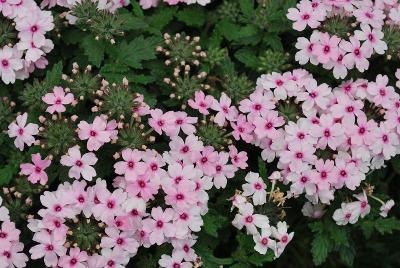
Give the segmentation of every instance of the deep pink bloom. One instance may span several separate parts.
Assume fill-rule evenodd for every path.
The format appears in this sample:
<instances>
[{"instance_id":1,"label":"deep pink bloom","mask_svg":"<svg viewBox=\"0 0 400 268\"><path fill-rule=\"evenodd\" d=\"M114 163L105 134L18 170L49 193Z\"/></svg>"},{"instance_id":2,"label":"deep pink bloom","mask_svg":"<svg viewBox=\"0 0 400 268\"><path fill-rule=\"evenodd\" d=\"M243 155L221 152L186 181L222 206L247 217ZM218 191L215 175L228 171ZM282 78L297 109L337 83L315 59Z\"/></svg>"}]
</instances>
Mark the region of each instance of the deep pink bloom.
<instances>
[{"instance_id":1,"label":"deep pink bloom","mask_svg":"<svg viewBox=\"0 0 400 268\"><path fill-rule=\"evenodd\" d=\"M209 113L208 109L210 108L214 101L214 98L210 95L208 95L206 96L203 91L199 91L195 92L195 98L194 102L191 98L188 102L189 106L197 110L202 114L204 115L208 115Z\"/></svg>"}]
</instances>

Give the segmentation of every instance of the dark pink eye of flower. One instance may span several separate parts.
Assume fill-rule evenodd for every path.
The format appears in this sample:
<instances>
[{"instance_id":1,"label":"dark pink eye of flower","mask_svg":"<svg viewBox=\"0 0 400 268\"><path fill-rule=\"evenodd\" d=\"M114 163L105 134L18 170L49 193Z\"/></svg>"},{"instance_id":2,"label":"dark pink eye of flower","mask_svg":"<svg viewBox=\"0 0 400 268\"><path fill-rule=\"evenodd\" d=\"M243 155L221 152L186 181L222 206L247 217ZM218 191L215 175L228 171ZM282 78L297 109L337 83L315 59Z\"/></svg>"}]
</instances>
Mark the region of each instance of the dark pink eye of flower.
<instances>
[{"instance_id":1,"label":"dark pink eye of flower","mask_svg":"<svg viewBox=\"0 0 400 268\"><path fill-rule=\"evenodd\" d=\"M341 170L343 171L340 171L340 175L343 177L347 176L347 172L345 170Z\"/></svg>"},{"instance_id":2,"label":"dark pink eye of flower","mask_svg":"<svg viewBox=\"0 0 400 268\"><path fill-rule=\"evenodd\" d=\"M277 80L276 83L277 86L282 86L283 85L283 81L281 80Z\"/></svg>"},{"instance_id":3,"label":"dark pink eye of flower","mask_svg":"<svg viewBox=\"0 0 400 268\"><path fill-rule=\"evenodd\" d=\"M387 135L383 135L382 138L383 141L386 142L388 141L388 136Z\"/></svg>"},{"instance_id":4,"label":"dark pink eye of flower","mask_svg":"<svg viewBox=\"0 0 400 268\"><path fill-rule=\"evenodd\" d=\"M21 135L25 134L24 133L24 129L23 128L19 128L18 130L18 134Z\"/></svg>"},{"instance_id":5,"label":"dark pink eye of flower","mask_svg":"<svg viewBox=\"0 0 400 268\"><path fill-rule=\"evenodd\" d=\"M115 263L113 260L109 260L107 263L107 264L109 267L113 267Z\"/></svg>"},{"instance_id":6,"label":"dark pink eye of flower","mask_svg":"<svg viewBox=\"0 0 400 268\"><path fill-rule=\"evenodd\" d=\"M36 32L38 29L39 28L35 25L31 27L31 32Z\"/></svg>"},{"instance_id":7,"label":"dark pink eye of flower","mask_svg":"<svg viewBox=\"0 0 400 268\"><path fill-rule=\"evenodd\" d=\"M158 228L162 228L164 224L163 221L159 220L160 221L157 221L156 225Z\"/></svg>"},{"instance_id":8,"label":"dark pink eye of flower","mask_svg":"<svg viewBox=\"0 0 400 268\"><path fill-rule=\"evenodd\" d=\"M302 183L306 183L308 180L308 178L304 176L302 178L301 176L301 181Z\"/></svg>"},{"instance_id":9,"label":"dark pink eye of flower","mask_svg":"<svg viewBox=\"0 0 400 268\"><path fill-rule=\"evenodd\" d=\"M371 32L368 36L368 39L371 41L375 40L374 39L374 37L372 33Z\"/></svg>"},{"instance_id":10,"label":"dark pink eye of flower","mask_svg":"<svg viewBox=\"0 0 400 268\"><path fill-rule=\"evenodd\" d=\"M359 56L361 54L360 49L359 50L358 48L354 50L354 54L357 56Z\"/></svg>"},{"instance_id":11,"label":"dark pink eye of flower","mask_svg":"<svg viewBox=\"0 0 400 268\"><path fill-rule=\"evenodd\" d=\"M174 182L178 184L182 179L182 177L181 176L177 176L174 181L176 181Z\"/></svg>"},{"instance_id":12,"label":"dark pink eye of flower","mask_svg":"<svg viewBox=\"0 0 400 268\"><path fill-rule=\"evenodd\" d=\"M182 125L183 124L183 120L181 119L177 119L176 122L177 125Z\"/></svg>"},{"instance_id":13,"label":"dark pink eye of flower","mask_svg":"<svg viewBox=\"0 0 400 268\"><path fill-rule=\"evenodd\" d=\"M84 164L79 160L77 160L75 164L76 166L80 167Z\"/></svg>"},{"instance_id":14,"label":"dark pink eye of flower","mask_svg":"<svg viewBox=\"0 0 400 268\"><path fill-rule=\"evenodd\" d=\"M262 237L261 244L263 245L267 245L269 241L268 238L264 237L263 239Z\"/></svg>"},{"instance_id":15,"label":"dark pink eye of flower","mask_svg":"<svg viewBox=\"0 0 400 268\"><path fill-rule=\"evenodd\" d=\"M270 122L269 122L264 126L268 129L271 129L273 126L274 125Z\"/></svg>"},{"instance_id":16,"label":"dark pink eye of flower","mask_svg":"<svg viewBox=\"0 0 400 268\"><path fill-rule=\"evenodd\" d=\"M60 212L62 209L63 208L59 205L56 205L54 208L54 209L56 212Z\"/></svg>"},{"instance_id":17,"label":"dark pink eye of flower","mask_svg":"<svg viewBox=\"0 0 400 268\"><path fill-rule=\"evenodd\" d=\"M55 102L55 104L61 104L61 102L62 102L60 98L58 98Z\"/></svg>"},{"instance_id":18,"label":"dark pink eye of flower","mask_svg":"<svg viewBox=\"0 0 400 268\"><path fill-rule=\"evenodd\" d=\"M308 14L304 14L302 17L303 20L309 20L310 19L310 15Z\"/></svg>"},{"instance_id":19,"label":"dark pink eye of flower","mask_svg":"<svg viewBox=\"0 0 400 268\"><path fill-rule=\"evenodd\" d=\"M323 53L327 53L326 54L330 52L330 47L331 46L325 45L323 51L325 52Z\"/></svg>"},{"instance_id":20,"label":"dark pink eye of flower","mask_svg":"<svg viewBox=\"0 0 400 268\"><path fill-rule=\"evenodd\" d=\"M244 128L242 127L238 127L238 131L242 133L243 131L244 133Z\"/></svg>"},{"instance_id":21,"label":"dark pink eye of flower","mask_svg":"<svg viewBox=\"0 0 400 268\"><path fill-rule=\"evenodd\" d=\"M202 157L201 160L202 163L206 163L208 160L208 158L206 157Z\"/></svg>"},{"instance_id":22,"label":"dark pink eye of flower","mask_svg":"<svg viewBox=\"0 0 400 268\"><path fill-rule=\"evenodd\" d=\"M303 158L303 153L301 152L297 152L296 154L296 158L300 159Z\"/></svg>"},{"instance_id":23,"label":"dark pink eye of flower","mask_svg":"<svg viewBox=\"0 0 400 268\"><path fill-rule=\"evenodd\" d=\"M72 265L75 265L77 262L78 261L74 258L73 257L70 261L71 266Z\"/></svg>"},{"instance_id":24,"label":"dark pink eye of flower","mask_svg":"<svg viewBox=\"0 0 400 268\"><path fill-rule=\"evenodd\" d=\"M216 166L216 171L218 172L222 170L222 167L219 165Z\"/></svg>"},{"instance_id":25,"label":"dark pink eye of flower","mask_svg":"<svg viewBox=\"0 0 400 268\"><path fill-rule=\"evenodd\" d=\"M303 139L305 138L305 134L303 133L299 133L298 136L298 138L302 140Z\"/></svg>"},{"instance_id":26,"label":"dark pink eye of flower","mask_svg":"<svg viewBox=\"0 0 400 268\"><path fill-rule=\"evenodd\" d=\"M154 163L152 163L150 167L152 171L154 171L158 170L158 165Z\"/></svg>"},{"instance_id":27,"label":"dark pink eye of flower","mask_svg":"<svg viewBox=\"0 0 400 268\"><path fill-rule=\"evenodd\" d=\"M328 177L327 176L327 172L326 171L322 171L321 173L321 177L324 178Z\"/></svg>"},{"instance_id":28,"label":"dark pink eye of flower","mask_svg":"<svg viewBox=\"0 0 400 268\"><path fill-rule=\"evenodd\" d=\"M9 65L9 61L5 59L4 58L1 62L3 67L8 67Z\"/></svg>"},{"instance_id":29,"label":"dark pink eye of flower","mask_svg":"<svg viewBox=\"0 0 400 268\"><path fill-rule=\"evenodd\" d=\"M163 125L164 127L164 121L160 120L157 122L158 126L162 127Z\"/></svg>"},{"instance_id":30,"label":"dark pink eye of flower","mask_svg":"<svg viewBox=\"0 0 400 268\"><path fill-rule=\"evenodd\" d=\"M85 202L85 198L83 196L79 196L78 198L78 202L83 203Z\"/></svg>"},{"instance_id":31,"label":"dark pink eye of flower","mask_svg":"<svg viewBox=\"0 0 400 268\"><path fill-rule=\"evenodd\" d=\"M316 98L317 96L316 92L313 92L308 95L312 98Z\"/></svg>"},{"instance_id":32,"label":"dark pink eye of flower","mask_svg":"<svg viewBox=\"0 0 400 268\"><path fill-rule=\"evenodd\" d=\"M345 218L348 219L350 219L351 215L351 213L347 213L346 215L345 213Z\"/></svg>"},{"instance_id":33,"label":"dark pink eye of flower","mask_svg":"<svg viewBox=\"0 0 400 268\"><path fill-rule=\"evenodd\" d=\"M324 136L327 137L331 136L330 135L330 131L329 130L325 130L324 132Z\"/></svg>"},{"instance_id":34,"label":"dark pink eye of flower","mask_svg":"<svg viewBox=\"0 0 400 268\"><path fill-rule=\"evenodd\" d=\"M369 13L371 12L366 12L365 15L367 18L372 19L373 18L373 14Z\"/></svg>"},{"instance_id":35,"label":"dark pink eye of flower","mask_svg":"<svg viewBox=\"0 0 400 268\"><path fill-rule=\"evenodd\" d=\"M254 107L254 109L258 111L261 110L262 106L259 104L255 104Z\"/></svg>"},{"instance_id":36,"label":"dark pink eye of flower","mask_svg":"<svg viewBox=\"0 0 400 268\"><path fill-rule=\"evenodd\" d=\"M185 252L189 252L190 248L188 245L184 245L183 249Z\"/></svg>"},{"instance_id":37,"label":"dark pink eye of flower","mask_svg":"<svg viewBox=\"0 0 400 268\"><path fill-rule=\"evenodd\" d=\"M177 194L176 197L177 200L183 200L184 199L184 195L182 194Z\"/></svg>"},{"instance_id":38,"label":"dark pink eye of flower","mask_svg":"<svg viewBox=\"0 0 400 268\"><path fill-rule=\"evenodd\" d=\"M60 228L61 224L59 221L55 221L54 224L56 227L56 228Z\"/></svg>"},{"instance_id":39,"label":"dark pink eye of flower","mask_svg":"<svg viewBox=\"0 0 400 268\"><path fill-rule=\"evenodd\" d=\"M354 107L350 106L348 107L347 108L347 112L351 113L354 112Z\"/></svg>"},{"instance_id":40,"label":"dark pink eye of flower","mask_svg":"<svg viewBox=\"0 0 400 268\"><path fill-rule=\"evenodd\" d=\"M176 263L174 263L173 266L173 268L179 268L182 266L180 264Z\"/></svg>"},{"instance_id":41,"label":"dark pink eye of flower","mask_svg":"<svg viewBox=\"0 0 400 268\"><path fill-rule=\"evenodd\" d=\"M139 187L144 188L146 185L146 183L142 180L141 179L138 183Z\"/></svg>"},{"instance_id":42,"label":"dark pink eye of flower","mask_svg":"<svg viewBox=\"0 0 400 268\"><path fill-rule=\"evenodd\" d=\"M4 251L3 253L3 257L4 255L8 260L11 256L11 255L9 251Z\"/></svg>"},{"instance_id":43,"label":"dark pink eye of flower","mask_svg":"<svg viewBox=\"0 0 400 268\"><path fill-rule=\"evenodd\" d=\"M259 183L256 183L254 186L255 189L260 190L262 187L263 186Z\"/></svg>"},{"instance_id":44,"label":"dark pink eye of flower","mask_svg":"<svg viewBox=\"0 0 400 268\"><path fill-rule=\"evenodd\" d=\"M39 173L43 170L39 167L35 167L35 171L38 173Z\"/></svg>"},{"instance_id":45,"label":"dark pink eye of flower","mask_svg":"<svg viewBox=\"0 0 400 268\"><path fill-rule=\"evenodd\" d=\"M129 160L128 165L129 168L133 168L135 165L136 164L132 161L130 161Z\"/></svg>"},{"instance_id":46,"label":"dark pink eye of flower","mask_svg":"<svg viewBox=\"0 0 400 268\"><path fill-rule=\"evenodd\" d=\"M185 145L186 146L183 146L181 150L183 153L187 153L189 151L189 147Z\"/></svg>"},{"instance_id":47,"label":"dark pink eye of flower","mask_svg":"<svg viewBox=\"0 0 400 268\"><path fill-rule=\"evenodd\" d=\"M364 208L367 206L367 202L366 201L362 201L361 203L361 207Z\"/></svg>"},{"instance_id":48,"label":"dark pink eye of flower","mask_svg":"<svg viewBox=\"0 0 400 268\"><path fill-rule=\"evenodd\" d=\"M366 130L364 129L366 128L363 127L359 128L359 132L360 134L364 134Z\"/></svg>"},{"instance_id":49,"label":"dark pink eye of flower","mask_svg":"<svg viewBox=\"0 0 400 268\"><path fill-rule=\"evenodd\" d=\"M93 130L90 131L90 136L94 137L97 136L97 132Z\"/></svg>"},{"instance_id":50,"label":"dark pink eye of flower","mask_svg":"<svg viewBox=\"0 0 400 268\"><path fill-rule=\"evenodd\" d=\"M228 113L228 109L225 105L222 109L224 112L224 113Z\"/></svg>"},{"instance_id":51,"label":"dark pink eye of flower","mask_svg":"<svg viewBox=\"0 0 400 268\"><path fill-rule=\"evenodd\" d=\"M251 216L247 216L245 219L246 222L248 223L252 223L253 221L253 217Z\"/></svg>"},{"instance_id":52,"label":"dark pink eye of flower","mask_svg":"<svg viewBox=\"0 0 400 268\"><path fill-rule=\"evenodd\" d=\"M342 54L340 54L337 59L337 62L340 62L338 63L342 62L342 61L344 57Z\"/></svg>"},{"instance_id":53,"label":"dark pink eye of flower","mask_svg":"<svg viewBox=\"0 0 400 268\"><path fill-rule=\"evenodd\" d=\"M386 94L386 93L385 89L381 89L380 88L379 93L381 96L385 96Z\"/></svg>"},{"instance_id":54,"label":"dark pink eye of flower","mask_svg":"<svg viewBox=\"0 0 400 268\"><path fill-rule=\"evenodd\" d=\"M202 102L198 105L203 108L207 107L207 104L203 102Z\"/></svg>"},{"instance_id":55,"label":"dark pink eye of flower","mask_svg":"<svg viewBox=\"0 0 400 268\"><path fill-rule=\"evenodd\" d=\"M281 238L281 242L286 243L288 242L288 236L284 235L286 236L284 236Z\"/></svg>"},{"instance_id":56,"label":"dark pink eye of flower","mask_svg":"<svg viewBox=\"0 0 400 268\"><path fill-rule=\"evenodd\" d=\"M189 217L188 216L186 213L182 213L182 215L181 213L179 217L181 218L179 219L185 220Z\"/></svg>"},{"instance_id":57,"label":"dark pink eye of flower","mask_svg":"<svg viewBox=\"0 0 400 268\"><path fill-rule=\"evenodd\" d=\"M107 207L111 209L114 208L115 204L115 202L113 201L108 201L107 203Z\"/></svg>"},{"instance_id":58,"label":"dark pink eye of flower","mask_svg":"<svg viewBox=\"0 0 400 268\"><path fill-rule=\"evenodd\" d=\"M139 214L137 210L138 209L134 209L131 211L131 215L136 216L140 215Z\"/></svg>"},{"instance_id":59,"label":"dark pink eye of flower","mask_svg":"<svg viewBox=\"0 0 400 268\"><path fill-rule=\"evenodd\" d=\"M0 238L3 239L7 237L7 233L3 232L0 232Z\"/></svg>"},{"instance_id":60,"label":"dark pink eye of flower","mask_svg":"<svg viewBox=\"0 0 400 268\"><path fill-rule=\"evenodd\" d=\"M46 250L49 251L53 251L54 249L53 245L50 244L46 246Z\"/></svg>"},{"instance_id":61,"label":"dark pink eye of flower","mask_svg":"<svg viewBox=\"0 0 400 268\"><path fill-rule=\"evenodd\" d=\"M312 52L313 50L314 44L309 44L308 48L307 48L309 52Z\"/></svg>"},{"instance_id":62,"label":"dark pink eye of flower","mask_svg":"<svg viewBox=\"0 0 400 268\"><path fill-rule=\"evenodd\" d=\"M120 245L123 244L124 240L122 238L118 238L116 242L119 246Z\"/></svg>"}]
</instances>

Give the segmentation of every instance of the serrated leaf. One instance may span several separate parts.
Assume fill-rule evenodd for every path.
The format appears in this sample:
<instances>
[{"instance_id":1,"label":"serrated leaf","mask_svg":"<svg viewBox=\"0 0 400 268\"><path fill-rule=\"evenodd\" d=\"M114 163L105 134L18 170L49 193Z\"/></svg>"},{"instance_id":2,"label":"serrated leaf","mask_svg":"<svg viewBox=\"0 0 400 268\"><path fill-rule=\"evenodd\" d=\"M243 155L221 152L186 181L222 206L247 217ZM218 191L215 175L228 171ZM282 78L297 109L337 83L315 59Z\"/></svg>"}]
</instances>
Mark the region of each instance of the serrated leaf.
<instances>
[{"instance_id":1,"label":"serrated leaf","mask_svg":"<svg viewBox=\"0 0 400 268\"><path fill-rule=\"evenodd\" d=\"M123 64L117 63L110 64L112 63L108 64L105 64L100 70L100 74L105 77L105 79L111 83L117 83L122 81L122 80L126 75L129 71L129 67Z\"/></svg>"},{"instance_id":2,"label":"serrated leaf","mask_svg":"<svg viewBox=\"0 0 400 268\"><path fill-rule=\"evenodd\" d=\"M49 89L60 84L62 77L63 66L61 61L52 66L52 68L46 72L46 76L44 82Z\"/></svg>"},{"instance_id":3,"label":"serrated leaf","mask_svg":"<svg viewBox=\"0 0 400 268\"><path fill-rule=\"evenodd\" d=\"M312 245L311 250L312 255L313 257L313 261L315 265L321 265L326 259L328 255L331 250L331 248L328 237L322 234L316 234L311 244Z\"/></svg>"},{"instance_id":4,"label":"serrated leaf","mask_svg":"<svg viewBox=\"0 0 400 268\"><path fill-rule=\"evenodd\" d=\"M389 218L378 218L375 222L375 227L377 231L381 234L385 234L389 233L390 235L393 231L398 230L400 230L400 220L397 219L393 217Z\"/></svg>"},{"instance_id":5,"label":"serrated leaf","mask_svg":"<svg viewBox=\"0 0 400 268\"><path fill-rule=\"evenodd\" d=\"M16 173L17 173L18 169L14 167L16 166L11 165L7 165L1 168L0 169L0 186L2 186L8 184Z\"/></svg>"},{"instance_id":6,"label":"serrated leaf","mask_svg":"<svg viewBox=\"0 0 400 268\"><path fill-rule=\"evenodd\" d=\"M350 246L352 247L340 247L339 251L339 255L340 259L343 263L349 267L353 267L353 265L356 253L354 247Z\"/></svg>"},{"instance_id":7,"label":"serrated leaf","mask_svg":"<svg viewBox=\"0 0 400 268\"><path fill-rule=\"evenodd\" d=\"M247 17L251 17L253 15L254 9L254 1L252 0L240 0L239 2L240 8L243 14Z\"/></svg>"},{"instance_id":8,"label":"serrated leaf","mask_svg":"<svg viewBox=\"0 0 400 268\"><path fill-rule=\"evenodd\" d=\"M268 178L266 165L264 160L260 157L258 157L258 167L259 173L261 177L264 181L268 181Z\"/></svg>"},{"instance_id":9,"label":"serrated leaf","mask_svg":"<svg viewBox=\"0 0 400 268\"><path fill-rule=\"evenodd\" d=\"M88 58L89 62L95 66L99 67L101 64L104 58L105 49L105 45L102 41L98 40L96 40L93 36L89 35L87 35L82 41L80 44L84 51L84 53Z\"/></svg>"},{"instance_id":10,"label":"serrated leaf","mask_svg":"<svg viewBox=\"0 0 400 268\"><path fill-rule=\"evenodd\" d=\"M239 49L234 55L236 59L237 59L248 67L253 68L257 68L259 61L254 52L255 51L247 48L242 48L244 49Z\"/></svg>"},{"instance_id":11,"label":"serrated leaf","mask_svg":"<svg viewBox=\"0 0 400 268\"><path fill-rule=\"evenodd\" d=\"M227 218L226 217L219 214L214 210L211 209L203 218L204 224L203 228L206 233L214 237L218 237L218 230L223 227L226 223L227 222Z\"/></svg>"},{"instance_id":12,"label":"serrated leaf","mask_svg":"<svg viewBox=\"0 0 400 268\"><path fill-rule=\"evenodd\" d=\"M180 11L176 14L176 18L180 21L185 23L186 25L190 26L201 27L205 22L207 17L205 11L203 10L205 9L198 6L190 6Z\"/></svg>"},{"instance_id":13,"label":"serrated leaf","mask_svg":"<svg viewBox=\"0 0 400 268\"><path fill-rule=\"evenodd\" d=\"M171 22L177 10L177 7L170 7L166 9L157 9L154 14L150 17L148 19L148 24L157 30L160 31L170 22Z\"/></svg>"}]
</instances>

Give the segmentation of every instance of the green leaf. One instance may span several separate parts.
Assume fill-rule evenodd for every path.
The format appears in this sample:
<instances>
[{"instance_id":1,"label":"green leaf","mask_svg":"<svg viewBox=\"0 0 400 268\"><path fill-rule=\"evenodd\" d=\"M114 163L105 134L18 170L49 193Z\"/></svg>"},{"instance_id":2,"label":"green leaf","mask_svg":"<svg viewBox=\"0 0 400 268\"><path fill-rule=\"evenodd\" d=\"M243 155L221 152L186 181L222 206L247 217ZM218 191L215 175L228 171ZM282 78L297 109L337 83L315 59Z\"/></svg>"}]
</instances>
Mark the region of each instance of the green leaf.
<instances>
[{"instance_id":1,"label":"green leaf","mask_svg":"<svg viewBox=\"0 0 400 268\"><path fill-rule=\"evenodd\" d=\"M123 78L124 78L129 71L129 67L124 64L116 63L112 63L114 64L106 64L101 68L100 73L101 75L105 77L105 79L111 83L116 83L121 82Z\"/></svg>"},{"instance_id":2,"label":"green leaf","mask_svg":"<svg viewBox=\"0 0 400 268\"><path fill-rule=\"evenodd\" d=\"M49 89L59 85L61 81L62 77L63 66L61 61L52 66L52 68L46 72L46 77L44 81L44 82Z\"/></svg>"},{"instance_id":3,"label":"green leaf","mask_svg":"<svg viewBox=\"0 0 400 268\"><path fill-rule=\"evenodd\" d=\"M311 244L312 245L311 249L312 257L313 255L313 260L315 265L321 265L326 259L328 255L331 250L330 241L329 243L329 238L323 234L318 233L320 234L316 234Z\"/></svg>"},{"instance_id":4,"label":"green leaf","mask_svg":"<svg viewBox=\"0 0 400 268\"><path fill-rule=\"evenodd\" d=\"M400 155L396 155L398 156L393 157L390 161L392 165L394 171L398 174L400 174Z\"/></svg>"},{"instance_id":5,"label":"green leaf","mask_svg":"<svg viewBox=\"0 0 400 268\"><path fill-rule=\"evenodd\" d=\"M242 12L245 16L250 18L253 15L254 11L254 1L252 0L239 0L240 8Z\"/></svg>"},{"instance_id":6,"label":"green leaf","mask_svg":"<svg viewBox=\"0 0 400 268\"><path fill-rule=\"evenodd\" d=\"M180 11L176 14L176 18L180 21L185 23L185 24L189 26L200 27L205 23L207 17L205 11L203 10L205 9L198 6L191 6L189 7L184 9Z\"/></svg>"},{"instance_id":7,"label":"green leaf","mask_svg":"<svg viewBox=\"0 0 400 268\"><path fill-rule=\"evenodd\" d=\"M268 181L268 178L266 165L264 160L260 157L258 157L258 167L259 173L261 177L264 181Z\"/></svg>"},{"instance_id":8,"label":"green leaf","mask_svg":"<svg viewBox=\"0 0 400 268\"><path fill-rule=\"evenodd\" d=\"M350 246L351 247L340 247L339 252L340 260L346 265L350 267L353 267L353 265L356 253L354 247Z\"/></svg>"},{"instance_id":9,"label":"green leaf","mask_svg":"<svg viewBox=\"0 0 400 268\"><path fill-rule=\"evenodd\" d=\"M227 222L228 221L226 217L219 214L215 210L211 209L210 210L203 218L204 224L203 228L206 233L214 237L218 237L218 230L222 228Z\"/></svg>"},{"instance_id":10,"label":"green leaf","mask_svg":"<svg viewBox=\"0 0 400 268\"><path fill-rule=\"evenodd\" d=\"M390 217L392 218L378 218L375 222L375 227L377 231L381 234L390 234L394 231L396 230L400 230L400 220L399 220L394 217Z\"/></svg>"},{"instance_id":11,"label":"green leaf","mask_svg":"<svg viewBox=\"0 0 400 268\"><path fill-rule=\"evenodd\" d=\"M170 7L166 9L156 9L155 13L149 18L148 19L148 24L154 28L159 31L162 31L165 26L170 22L172 21L177 11L177 7Z\"/></svg>"},{"instance_id":12,"label":"green leaf","mask_svg":"<svg viewBox=\"0 0 400 268\"><path fill-rule=\"evenodd\" d=\"M236 59L237 59L248 67L251 68L256 69L259 63L259 61L254 52L254 50L247 48L242 48L244 49L239 49L234 55Z\"/></svg>"},{"instance_id":13,"label":"green leaf","mask_svg":"<svg viewBox=\"0 0 400 268\"><path fill-rule=\"evenodd\" d=\"M0 169L0 186L2 186L8 184L16 173L17 173L18 169L15 166L11 165L7 165L1 168Z\"/></svg>"},{"instance_id":14,"label":"green leaf","mask_svg":"<svg viewBox=\"0 0 400 268\"><path fill-rule=\"evenodd\" d=\"M104 58L105 48L105 44L101 41L95 40L95 38L91 35L87 35L82 41L80 44L84 51L84 53L88 58L90 63L98 67L100 66Z\"/></svg>"}]
</instances>

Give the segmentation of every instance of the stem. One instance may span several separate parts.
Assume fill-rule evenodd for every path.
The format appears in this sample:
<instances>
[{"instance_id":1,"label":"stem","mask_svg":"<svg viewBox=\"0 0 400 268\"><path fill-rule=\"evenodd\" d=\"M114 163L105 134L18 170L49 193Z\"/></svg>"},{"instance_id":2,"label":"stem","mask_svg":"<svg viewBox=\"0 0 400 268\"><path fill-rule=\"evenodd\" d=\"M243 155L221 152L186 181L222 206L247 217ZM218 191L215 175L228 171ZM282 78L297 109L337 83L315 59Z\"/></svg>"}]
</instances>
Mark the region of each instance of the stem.
<instances>
[{"instance_id":1,"label":"stem","mask_svg":"<svg viewBox=\"0 0 400 268\"><path fill-rule=\"evenodd\" d=\"M377 197L372 195L370 195L368 196L382 204L383 205L386 203Z\"/></svg>"}]
</instances>

